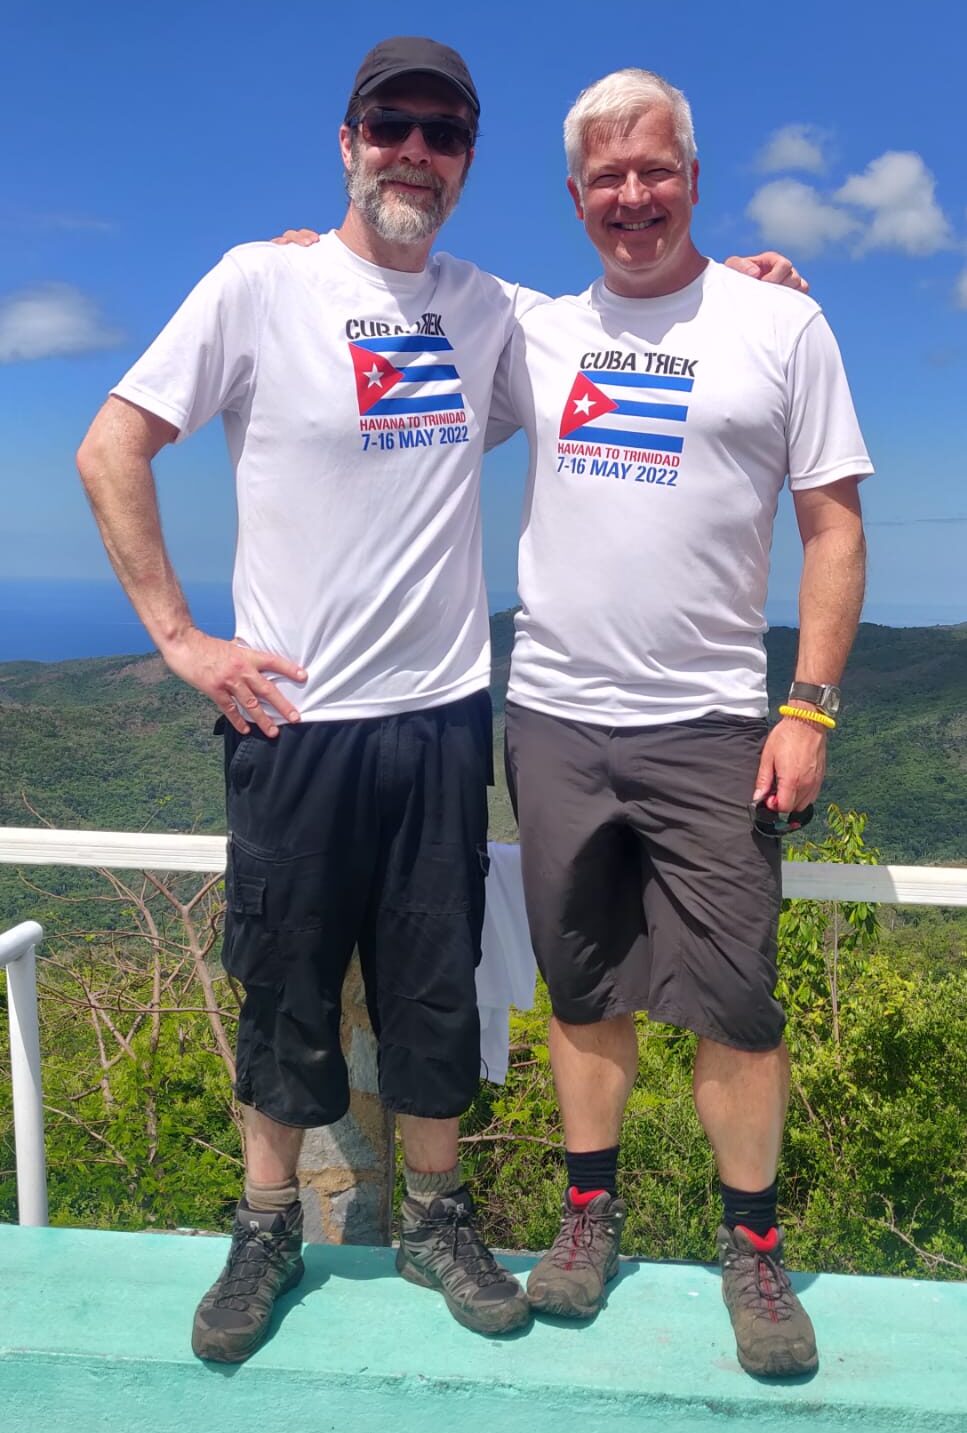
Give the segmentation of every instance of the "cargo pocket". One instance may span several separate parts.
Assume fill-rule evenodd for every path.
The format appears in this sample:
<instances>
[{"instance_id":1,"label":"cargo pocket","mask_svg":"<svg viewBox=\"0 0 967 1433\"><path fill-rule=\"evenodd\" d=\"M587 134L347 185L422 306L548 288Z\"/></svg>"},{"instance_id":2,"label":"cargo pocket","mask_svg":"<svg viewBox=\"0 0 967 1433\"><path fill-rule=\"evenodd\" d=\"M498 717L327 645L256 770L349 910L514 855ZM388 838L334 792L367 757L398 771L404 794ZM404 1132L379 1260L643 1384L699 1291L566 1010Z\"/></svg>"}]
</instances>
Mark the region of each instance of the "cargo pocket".
<instances>
[{"instance_id":1,"label":"cargo pocket","mask_svg":"<svg viewBox=\"0 0 967 1433\"><path fill-rule=\"evenodd\" d=\"M319 930L326 924L326 853L319 850L293 855L275 856L251 845L233 832L229 839L228 877L227 886L230 908L240 916L260 919L268 931L290 933Z\"/></svg>"},{"instance_id":2,"label":"cargo pocket","mask_svg":"<svg viewBox=\"0 0 967 1433\"><path fill-rule=\"evenodd\" d=\"M226 912L222 959L225 970L246 988L257 987L280 989L283 981L280 952L276 933L269 929L266 920L267 878L256 866L257 859L240 847L236 837L229 835L226 874Z\"/></svg>"}]
</instances>

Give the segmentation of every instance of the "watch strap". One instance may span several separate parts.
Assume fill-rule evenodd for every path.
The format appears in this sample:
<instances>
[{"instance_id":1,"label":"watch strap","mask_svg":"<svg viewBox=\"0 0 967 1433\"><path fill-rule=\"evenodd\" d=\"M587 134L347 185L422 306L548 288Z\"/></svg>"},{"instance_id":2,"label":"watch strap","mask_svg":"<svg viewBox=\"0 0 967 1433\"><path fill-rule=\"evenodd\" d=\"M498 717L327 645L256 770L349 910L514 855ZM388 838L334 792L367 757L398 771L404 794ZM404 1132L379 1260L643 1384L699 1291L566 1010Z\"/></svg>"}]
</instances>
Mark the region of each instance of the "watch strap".
<instances>
[{"instance_id":1,"label":"watch strap","mask_svg":"<svg viewBox=\"0 0 967 1433\"><path fill-rule=\"evenodd\" d=\"M813 703L828 716L835 717L838 713L840 706L840 688L833 684L817 684L799 681L792 681L789 691L789 701L808 701Z\"/></svg>"}]
</instances>

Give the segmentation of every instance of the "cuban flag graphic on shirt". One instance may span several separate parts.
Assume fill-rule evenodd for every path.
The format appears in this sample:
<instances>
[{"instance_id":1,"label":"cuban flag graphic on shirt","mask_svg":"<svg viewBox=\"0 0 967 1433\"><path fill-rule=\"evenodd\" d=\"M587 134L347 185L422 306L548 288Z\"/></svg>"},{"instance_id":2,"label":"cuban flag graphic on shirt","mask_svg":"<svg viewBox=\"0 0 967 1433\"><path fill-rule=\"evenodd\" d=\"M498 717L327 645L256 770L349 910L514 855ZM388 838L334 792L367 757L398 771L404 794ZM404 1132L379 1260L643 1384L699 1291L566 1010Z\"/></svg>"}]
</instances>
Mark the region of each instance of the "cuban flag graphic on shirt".
<instances>
[{"instance_id":1,"label":"cuban flag graphic on shirt","mask_svg":"<svg viewBox=\"0 0 967 1433\"><path fill-rule=\"evenodd\" d=\"M407 334L369 339L361 339L349 344L354 370L360 415L386 416L431 413L462 409L464 401L460 385L460 374L450 360L453 350L446 337Z\"/></svg>"},{"instance_id":2,"label":"cuban flag graphic on shirt","mask_svg":"<svg viewBox=\"0 0 967 1433\"><path fill-rule=\"evenodd\" d=\"M687 405L682 399L692 391L694 379L685 377L625 371L580 370L569 393L562 416L559 438L680 455L683 450Z\"/></svg>"}]
</instances>

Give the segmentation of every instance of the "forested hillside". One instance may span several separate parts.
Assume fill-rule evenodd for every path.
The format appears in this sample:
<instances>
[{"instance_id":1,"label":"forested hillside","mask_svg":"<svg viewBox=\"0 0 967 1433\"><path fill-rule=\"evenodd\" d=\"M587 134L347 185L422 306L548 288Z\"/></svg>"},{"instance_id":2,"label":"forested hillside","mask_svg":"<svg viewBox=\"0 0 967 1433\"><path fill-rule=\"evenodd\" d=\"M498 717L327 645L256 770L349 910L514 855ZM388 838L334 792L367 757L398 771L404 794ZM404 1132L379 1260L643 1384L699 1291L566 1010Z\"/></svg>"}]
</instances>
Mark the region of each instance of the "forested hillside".
<instances>
[{"instance_id":1,"label":"forested hillside","mask_svg":"<svg viewBox=\"0 0 967 1433\"><path fill-rule=\"evenodd\" d=\"M844 708L840 724L829 740L829 769L822 799L868 814L867 838L885 861L921 864L967 862L967 626L899 629L862 624L844 680ZM785 699L793 671L798 635L796 629L776 628L766 636L771 712ZM495 712L502 715L513 634L511 613L501 613L492 618ZM506 797L497 790L493 827L506 840L514 822Z\"/></svg>"},{"instance_id":2,"label":"forested hillside","mask_svg":"<svg viewBox=\"0 0 967 1433\"><path fill-rule=\"evenodd\" d=\"M223 824L219 741L211 736L216 713L207 701L169 673L159 657L116 657L51 664L31 663L0 664L0 825L33 825L41 818L56 826L109 829L216 830ZM25 805L25 797L39 814L33 817Z\"/></svg>"},{"instance_id":3,"label":"forested hillside","mask_svg":"<svg viewBox=\"0 0 967 1433\"><path fill-rule=\"evenodd\" d=\"M0 665L0 825L31 825L43 819L55 826L214 832L224 828L218 741L211 736L214 711L208 703L169 674L159 659L118 657L57 664L23 663ZM824 798L868 814L867 838L887 860L922 863L967 861L967 625L949 628L897 629L862 625L846 677L844 717L830 741L830 767ZM793 666L797 633L780 627L767 635L772 710L785 695ZM495 736L499 754L504 696L512 635L511 613L493 617ZM503 785L502 761L498 759L492 834L514 840L513 820Z\"/></svg>"}]
</instances>

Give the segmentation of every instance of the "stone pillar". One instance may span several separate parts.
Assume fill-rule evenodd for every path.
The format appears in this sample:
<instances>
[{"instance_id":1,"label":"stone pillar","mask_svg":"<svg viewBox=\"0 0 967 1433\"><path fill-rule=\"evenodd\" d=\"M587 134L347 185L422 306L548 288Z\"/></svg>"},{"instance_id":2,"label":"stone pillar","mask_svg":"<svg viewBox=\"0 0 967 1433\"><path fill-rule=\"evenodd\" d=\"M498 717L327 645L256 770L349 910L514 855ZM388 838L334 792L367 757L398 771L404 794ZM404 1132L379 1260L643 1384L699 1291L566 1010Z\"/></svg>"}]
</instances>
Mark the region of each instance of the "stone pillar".
<instances>
[{"instance_id":1,"label":"stone pillar","mask_svg":"<svg viewBox=\"0 0 967 1433\"><path fill-rule=\"evenodd\" d=\"M381 1106L378 1096L376 1044L368 1019L358 955L354 955L344 984L341 1041L348 1066L351 1091L349 1112L337 1124L308 1131L304 1142L299 1170L305 1216L305 1240L341 1244L387 1245L390 1241L395 1154L394 1149L394 1120Z\"/></svg>"}]
</instances>

